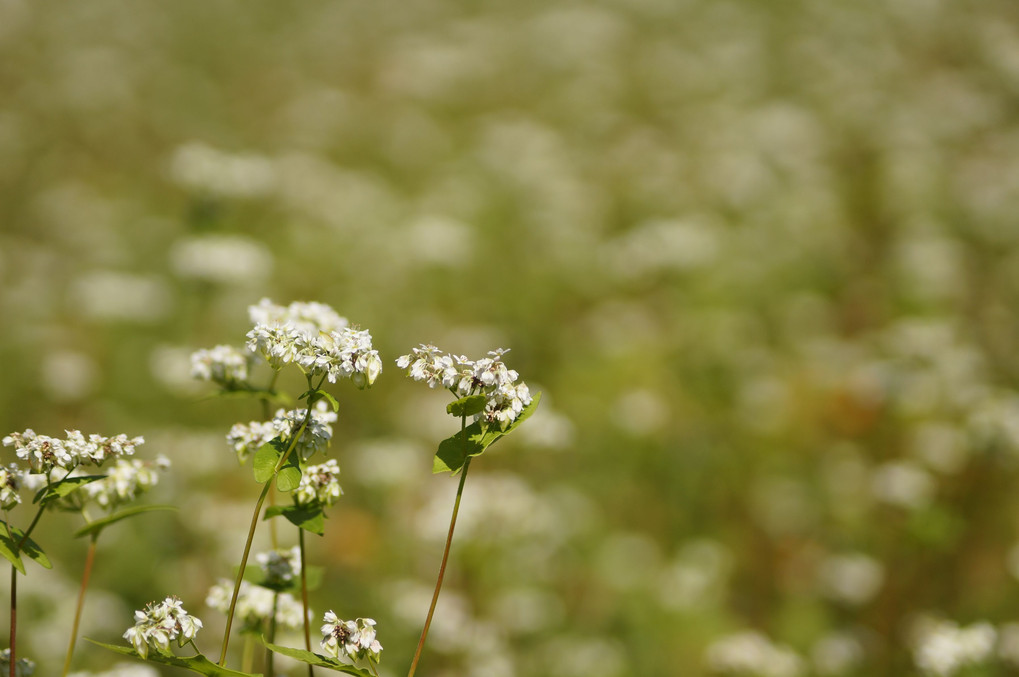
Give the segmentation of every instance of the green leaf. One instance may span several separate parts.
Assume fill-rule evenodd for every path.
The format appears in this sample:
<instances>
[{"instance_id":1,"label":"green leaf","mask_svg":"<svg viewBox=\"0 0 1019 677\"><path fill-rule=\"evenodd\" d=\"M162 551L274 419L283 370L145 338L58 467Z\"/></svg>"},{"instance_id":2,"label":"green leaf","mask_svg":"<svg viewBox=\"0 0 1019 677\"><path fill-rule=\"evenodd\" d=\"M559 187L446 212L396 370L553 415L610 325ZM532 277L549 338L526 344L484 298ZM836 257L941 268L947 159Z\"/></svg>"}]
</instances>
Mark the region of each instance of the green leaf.
<instances>
[{"instance_id":1,"label":"green leaf","mask_svg":"<svg viewBox=\"0 0 1019 677\"><path fill-rule=\"evenodd\" d=\"M289 505L291 506L271 506L265 512L264 520L281 515L297 527L321 536L324 532L324 521L325 517L323 509L319 507Z\"/></svg>"},{"instance_id":2,"label":"green leaf","mask_svg":"<svg viewBox=\"0 0 1019 677\"><path fill-rule=\"evenodd\" d=\"M538 392L532 397L532 401L521 412L516 419L503 430L493 426L486 426L479 422L475 422L453 436L440 442L433 464L433 473L449 472L456 473L462 468L468 457L479 455L497 441L514 430L533 414L537 407L542 394ZM467 439L465 444L464 435Z\"/></svg>"},{"instance_id":3,"label":"green leaf","mask_svg":"<svg viewBox=\"0 0 1019 677\"><path fill-rule=\"evenodd\" d=\"M292 658L310 665L325 668L359 677L373 677L369 671L341 662L336 659L304 650L285 647L266 642L263 636L262 641L267 648L276 653Z\"/></svg>"},{"instance_id":4,"label":"green leaf","mask_svg":"<svg viewBox=\"0 0 1019 677\"><path fill-rule=\"evenodd\" d=\"M475 395L462 398L450 403L446 407L446 412L456 417L471 416L484 410L487 400L487 396L483 395Z\"/></svg>"},{"instance_id":5,"label":"green leaf","mask_svg":"<svg viewBox=\"0 0 1019 677\"><path fill-rule=\"evenodd\" d=\"M7 533L6 525L0 531L0 554L12 564L22 574L26 573L23 561L20 558L16 544ZM1 520L0 524L5 524Z\"/></svg>"},{"instance_id":6,"label":"green leaf","mask_svg":"<svg viewBox=\"0 0 1019 677\"><path fill-rule=\"evenodd\" d=\"M298 457L298 453L295 449L290 454L285 463L277 475L276 484L278 490L285 493L295 490L300 485L302 474Z\"/></svg>"},{"instance_id":7,"label":"green leaf","mask_svg":"<svg viewBox=\"0 0 1019 677\"><path fill-rule=\"evenodd\" d=\"M20 567L21 562L20 555L23 554L30 559L36 562L46 569L52 569L52 564L41 548L33 539L25 537L25 533L19 528L11 526L10 530L13 534L13 542L8 534L7 524L0 519L0 553L20 571L25 574L23 563Z\"/></svg>"},{"instance_id":8,"label":"green leaf","mask_svg":"<svg viewBox=\"0 0 1019 677\"><path fill-rule=\"evenodd\" d=\"M91 475L87 476L69 477L49 485L38 491L33 499L33 505L40 502L44 505L54 500L68 495L83 485L99 480L104 479L106 475Z\"/></svg>"},{"instance_id":9,"label":"green leaf","mask_svg":"<svg viewBox=\"0 0 1019 677\"><path fill-rule=\"evenodd\" d=\"M263 484L272 478L277 463L282 455L286 450L286 446L281 437L277 437L264 444L255 452L253 460L253 471L256 482Z\"/></svg>"},{"instance_id":10,"label":"green leaf","mask_svg":"<svg viewBox=\"0 0 1019 677\"><path fill-rule=\"evenodd\" d=\"M138 658L150 662L159 663L183 668L210 677L262 677L262 673L248 673L235 671L218 665L212 662L200 653L190 657L183 657L162 655L155 651L150 652L146 658L142 658L132 647L103 643L88 638L84 638L89 642L122 655Z\"/></svg>"},{"instance_id":11,"label":"green leaf","mask_svg":"<svg viewBox=\"0 0 1019 677\"><path fill-rule=\"evenodd\" d=\"M97 535L108 526L137 514L155 511L175 511L179 508L169 505L146 505L131 507L94 521L81 528L74 533L74 537L79 537L93 534Z\"/></svg>"}]
</instances>

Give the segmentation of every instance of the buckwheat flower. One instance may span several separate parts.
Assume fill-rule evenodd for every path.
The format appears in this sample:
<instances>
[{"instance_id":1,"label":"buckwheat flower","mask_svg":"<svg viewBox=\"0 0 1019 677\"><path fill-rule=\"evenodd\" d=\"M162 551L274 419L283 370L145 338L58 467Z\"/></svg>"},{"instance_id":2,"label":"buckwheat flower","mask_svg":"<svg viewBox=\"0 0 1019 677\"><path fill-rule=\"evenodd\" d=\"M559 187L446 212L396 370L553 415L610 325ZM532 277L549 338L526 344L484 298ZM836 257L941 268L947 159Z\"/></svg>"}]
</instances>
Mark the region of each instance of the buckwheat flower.
<instances>
[{"instance_id":1,"label":"buckwheat flower","mask_svg":"<svg viewBox=\"0 0 1019 677\"><path fill-rule=\"evenodd\" d=\"M234 424L227 436L227 440L237 455L238 461L242 464L260 447L279 435L273 422L261 422L253 421L246 424Z\"/></svg>"},{"instance_id":2,"label":"buckwheat flower","mask_svg":"<svg viewBox=\"0 0 1019 677\"><path fill-rule=\"evenodd\" d=\"M325 401L320 400L315 406L301 436L296 449L302 460L306 460L319 451L324 452L329 446L333 433L332 425L338 418L336 413L331 410ZM287 410L279 409L272 422L275 433L273 437L280 435L285 442L289 442L290 437L299 429L307 414L307 409Z\"/></svg>"},{"instance_id":3,"label":"buckwheat flower","mask_svg":"<svg viewBox=\"0 0 1019 677\"><path fill-rule=\"evenodd\" d=\"M118 459L115 466L105 478L86 484L79 490L90 500L94 501L104 508L110 509L133 500L150 489L158 483L157 471L167 469L171 463L165 456L160 456L154 461L147 462L136 459Z\"/></svg>"},{"instance_id":4,"label":"buckwheat flower","mask_svg":"<svg viewBox=\"0 0 1019 677\"><path fill-rule=\"evenodd\" d=\"M997 638L997 633L993 626L986 622L976 623L967 627L961 627L950 621L928 621L916 629L916 638L914 644L914 662L923 673L940 677L948 677L968 666L977 665L992 658Z\"/></svg>"},{"instance_id":5,"label":"buckwheat flower","mask_svg":"<svg viewBox=\"0 0 1019 677\"><path fill-rule=\"evenodd\" d=\"M299 331L311 337L322 332L339 331L349 326L347 318L340 316L328 305L316 302L294 302L287 306L277 305L267 298L263 298L257 305L248 306L249 317L253 325L291 324Z\"/></svg>"},{"instance_id":6,"label":"buckwheat flower","mask_svg":"<svg viewBox=\"0 0 1019 677\"><path fill-rule=\"evenodd\" d=\"M181 647L194 639L203 625L199 619L190 615L183 609L181 601L175 597L168 597L158 604L149 603L143 611L135 611L135 625L126 631L123 637L129 641L140 656L146 658L150 648L154 648L161 653L168 654L170 641L176 640Z\"/></svg>"},{"instance_id":7,"label":"buckwheat flower","mask_svg":"<svg viewBox=\"0 0 1019 677\"><path fill-rule=\"evenodd\" d=\"M35 663L27 658L22 658L17 660L14 674L18 677L29 677L35 673ZM10 648L0 651L0 674L7 675L10 673Z\"/></svg>"},{"instance_id":8,"label":"buckwheat flower","mask_svg":"<svg viewBox=\"0 0 1019 677\"><path fill-rule=\"evenodd\" d=\"M461 397L473 394L484 394L488 398L484 410L474 418L498 425L503 430L513 421L532 400L528 387L525 383L516 383L519 377L517 372L508 368L502 361L502 356L508 351L504 349L491 350L486 357L474 362L463 356L442 353L436 346L424 344L397 359L397 366L407 370L408 376L417 381L423 381L433 388L441 386L454 392Z\"/></svg>"},{"instance_id":9,"label":"buckwheat flower","mask_svg":"<svg viewBox=\"0 0 1019 677\"><path fill-rule=\"evenodd\" d=\"M317 504L325 507L333 505L343 493L338 478L341 471L337 460L331 459L322 464L307 467L303 472L300 484L293 494L296 505L303 506Z\"/></svg>"},{"instance_id":10,"label":"buckwheat flower","mask_svg":"<svg viewBox=\"0 0 1019 677\"><path fill-rule=\"evenodd\" d=\"M258 553L255 558L266 578L266 584L272 586L278 586L287 584L300 574L301 565L300 548L295 546L287 550L278 549L262 553Z\"/></svg>"},{"instance_id":11,"label":"buckwheat flower","mask_svg":"<svg viewBox=\"0 0 1019 677\"><path fill-rule=\"evenodd\" d=\"M375 620L368 618L359 618L355 621L346 621L339 619L335 613L330 610L323 617L325 624L320 627L323 637L320 645L325 652L338 659L341 651L352 660L367 658L375 662L379 661L382 648L376 637Z\"/></svg>"},{"instance_id":12,"label":"buckwheat flower","mask_svg":"<svg viewBox=\"0 0 1019 677\"><path fill-rule=\"evenodd\" d=\"M141 435L129 439L124 433L109 438L94 434L90 434L88 440L88 446L81 451L80 456L82 462L90 462L98 466L110 459L133 455L137 446L144 444L144 439ZM67 431L69 436L78 431Z\"/></svg>"},{"instance_id":13,"label":"buckwheat flower","mask_svg":"<svg viewBox=\"0 0 1019 677\"><path fill-rule=\"evenodd\" d=\"M4 510L9 510L21 502L21 498L18 492L23 483L23 479L26 474L16 464L12 463L5 468L0 467L0 507Z\"/></svg>"},{"instance_id":14,"label":"buckwheat flower","mask_svg":"<svg viewBox=\"0 0 1019 677\"><path fill-rule=\"evenodd\" d=\"M210 381L228 390L242 388L248 386L249 371L254 357L252 353L227 345L218 345L213 348L199 350L191 354L191 376L197 380Z\"/></svg>"},{"instance_id":15,"label":"buckwheat flower","mask_svg":"<svg viewBox=\"0 0 1019 677\"><path fill-rule=\"evenodd\" d=\"M278 594L267 588L242 581L238 594L235 615L241 621L243 631L262 631L265 621L271 617L275 596L277 626L292 629L296 629L302 626L303 608L300 602L287 592ZM228 614L234 583L227 579L220 579L209 591L206 600L208 606L224 614Z\"/></svg>"},{"instance_id":16,"label":"buckwheat flower","mask_svg":"<svg viewBox=\"0 0 1019 677\"><path fill-rule=\"evenodd\" d=\"M18 458L28 461L33 472L44 474L56 467L65 468L70 468L78 463L78 458L66 449L63 441L55 438L36 434L32 429L27 429L21 433L13 433L3 438L3 446L13 446Z\"/></svg>"}]
</instances>

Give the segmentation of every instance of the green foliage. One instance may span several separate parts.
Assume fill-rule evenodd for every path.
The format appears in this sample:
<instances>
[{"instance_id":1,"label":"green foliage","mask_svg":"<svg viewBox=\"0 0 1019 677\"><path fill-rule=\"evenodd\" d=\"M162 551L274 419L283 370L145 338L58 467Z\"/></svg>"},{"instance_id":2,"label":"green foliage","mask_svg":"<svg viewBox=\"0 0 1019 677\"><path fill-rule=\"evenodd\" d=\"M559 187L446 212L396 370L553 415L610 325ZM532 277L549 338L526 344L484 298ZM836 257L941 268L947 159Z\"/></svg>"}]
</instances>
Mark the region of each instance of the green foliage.
<instances>
[{"instance_id":1,"label":"green foliage","mask_svg":"<svg viewBox=\"0 0 1019 677\"><path fill-rule=\"evenodd\" d=\"M87 638L88 642L125 656L133 657L151 662L183 668L210 677L262 677L262 673L246 673L228 669L214 663L200 653L190 657L181 657L161 654L157 652L150 653L146 658L142 658L132 647L103 643Z\"/></svg>"},{"instance_id":2,"label":"green foliage","mask_svg":"<svg viewBox=\"0 0 1019 677\"><path fill-rule=\"evenodd\" d=\"M459 418L465 416L472 416L484 410L487 399L486 395L481 394L464 397L448 404L446 408L447 413Z\"/></svg>"},{"instance_id":3,"label":"green foliage","mask_svg":"<svg viewBox=\"0 0 1019 677\"><path fill-rule=\"evenodd\" d=\"M334 412L339 411L339 402L329 393L320 389L313 389L307 391L300 396L299 399L308 399L308 406L311 407L319 400L324 399L328 401Z\"/></svg>"},{"instance_id":4,"label":"green foliage","mask_svg":"<svg viewBox=\"0 0 1019 677\"><path fill-rule=\"evenodd\" d=\"M12 563L19 572L26 574L25 569L20 555L23 554L47 569L52 569L52 564L47 556L36 542L30 538L26 538L24 532L19 528L11 526L8 534L8 525L0 519L0 555Z\"/></svg>"},{"instance_id":5,"label":"green foliage","mask_svg":"<svg viewBox=\"0 0 1019 677\"><path fill-rule=\"evenodd\" d=\"M320 536L324 534L324 525L325 515L323 509L319 506L306 506L291 505L287 506L272 506L266 509L264 519L268 519L278 516L282 516L296 526L300 528Z\"/></svg>"},{"instance_id":6,"label":"green foliage","mask_svg":"<svg viewBox=\"0 0 1019 677\"><path fill-rule=\"evenodd\" d=\"M478 456L500 439L510 433L531 416L536 409L541 397L541 392L534 394L531 403L525 407L515 420L508 425L504 430L478 422L473 423L451 437L440 442L433 464L433 473L450 472L454 474L462 468L468 457ZM460 406L466 410L468 406L464 399L452 404L465 403Z\"/></svg>"},{"instance_id":7,"label":"green foliage","mask_svg":"<svg viewBox=\"0 0 1019 677\"><path fill-rule=\"evenodd\" d=\"M177 511L178 507L169 505L144 505L130 507L91 522L74 533L75 538L87 535L93 535L98 536L106 527L138 514L157 511Z\"/></svg>"},{"instance_id":8,"label":"green foliage","mask_svg":"<svg viewBox=\"0 0 1019 677\"><path fill-rule=\"evenodd\" d=\"M271 479L275 472L277 464L282 455L286 452L287 446L284 442L281 437L277 437L264 444L255 452L253 462L253 470L255 481L262 485Z\"/></svg>"},{"instance_id":9,"label":"green foliage","mask_svg":"<svg viewBox=\"0 0 1019 677\"><path fill-rule=\"evenodd\" d=\"M370 672L341 662L336 659L304 650L279 646L265 641L264 636L262 640L264 645L273 652L292 658L313 666L325 668L359 677L374 677Z\"/></svg>"},{"instance_id":10,"label":"green foliage","mask_svg":"<svg viewBox=\"0 0 1019 677\"><path fill-rule=\"evenodd\" d=\"M68 477L48 485L37 492L33 499L33 504L39 504L46 505L58 499L69 495L82 486L105 478L105 475L91 475L87 476Z\"/></svg>"}]
</instances>

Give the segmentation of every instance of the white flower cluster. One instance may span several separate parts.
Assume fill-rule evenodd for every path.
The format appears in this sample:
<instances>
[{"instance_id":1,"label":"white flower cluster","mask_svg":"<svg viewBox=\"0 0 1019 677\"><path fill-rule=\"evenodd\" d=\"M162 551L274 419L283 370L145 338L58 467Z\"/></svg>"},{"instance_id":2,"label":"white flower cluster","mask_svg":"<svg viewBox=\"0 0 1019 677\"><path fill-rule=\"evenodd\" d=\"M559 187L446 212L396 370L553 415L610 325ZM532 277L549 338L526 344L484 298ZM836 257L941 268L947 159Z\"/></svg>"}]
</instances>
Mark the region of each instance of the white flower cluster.
<instances>
[{"instance_id":1,"label":"white flower cluster","mask_svg":"<svg viewBox=\"0 0 1019 677\"><path fill-rule=\"evenodd\" d=\"M260 447L280 435L286 442L307 416L307 409L290 410L278 409L272 421L264 422L252 421L246 424L234 424L227 436L227 441L233 448L242 464ZM329 445L333 432L331 424L337 420L337 416L324 401L319 401L314 408L296 449L301 458L305 460L318 451L324 451Z\"/></svg>"},{"instance_id":2,"label":"white flower cluster","mask_svg":"<svg viewBox=\"0 0 1019 677\"><path fill-rule=\"evenodd\" d=\"M209 349L201 349L191 354L191 376L196 379L215 383L227 389L235 389L248 385L249 372L254 356L250 353L228 345L219 345Z\"/></svg>"},{"instance_id":3,"label":"white flower cluster","mask_svg":"<svg viewBox=\"0 0 1019 677\"><path fill-rule=\"evenodd\" d=\"M13 433L3 438L3 446L13 446L18 457L29 462L33 472L45 474L57 467L69 469L81 464L100 466L111 458L133 455L136 447L144 443L144 437L128 438L124 433L110 438L92 434L87 438L78 430L65 431L68 437L64 440L36 434L33 430L28 429L21 433Z\"/></svg>"},{"instance_id":4,"label":"white flower cluster","mask_svg":"<svg viewBox=\"0 0 1019 677\"><path fill-rule=\"evenodd\" d=\"M377 351L373 349L371 334L366 330L359 330L349 327L345 318L340 317L330 307L316 303L295 303L287 307L277 306L264 298L258 306L253 306L248 310L256 326L247 334L247 348L253 352L262 355L275 370L289 364L296 364L306 373L313 375L325 374L330 382L334 383L340 378L350 378L356 387L363 389L372 385L382 371L382 363Z\"/></svg>"},{"instance_id":5,"label":"white flower cluster","mask_svg":"<svg viewBox=\"0 0 1019 677\"><path fill-rule=\"evenodd\" d=\"M266 579L266 584L273 586L285 585L300 575L301 561L300 548L295 546L287 550L277 549L257 554L255 560L262 569Z\"/></svg>"},{"instance_id":6,"label":"white flower cluster","mask_svg":"<svg viewBox=\"0 0 1019 677\"><path fill-rule=\"evenodd\" d=\"M35 673L35 663L27 658L22 658L17 660L15 667L15 673L16 677L29 677ZM0 674L7 675L10 673L10 648L0 651Z\"/></svg>"},{"instance_id":7,"label":"white flower cluster","mask_svg":"<svg viewBox=\"0 0 1019 677\"><path fill-rule=\"evenodd\" d=\"M325 401L320 400L315 406L296 448L302 460L306 460L319 451L324 452L330 444L333 432L332 425L338 418L337 414L331 410ZM281 409L276 412L272 424L276 435L282 436L285 441L289 441L294 432L299 429L307 414L307 409L300 409L287 411Z\"/></svg>"},{"instance_id":8,"label":"white flower cluster","mask_svg":"<svg viewBox=\"0 0 1019 677\"><path fill-rule=\"evenodd\" d=\"M18 467L17 464L12 463L6 468L0 467L0 508L7 510L13 507L21 502L21 498L18 492L24 480L25 472Z\"/></svg>"},{"instance_id":9,"label":"white flower cluster","mask_svg":"<svg viewBox=\"0 0 1019 677\"><path fill-rule=\"evenodd\" d=\"M272 615L275 592L267 588L242 581L235 610L236 616L240 619L245 630L251 631L260 630L265 621ZM296 629L302 626L302 605L289 593L280 593L276 600L276 622L278 626L292 629ZM224 614L228 614L234 584L231 580L221 579L209 590L206 600L206 605Z\"/></svg>"},{"instance_id":10,"label":"white flower cluster","mask_svg":"<svg viewBox=\"0 0 1019 677\"><path fill-rule=\"evenodd\" d=\"M747 675L762 677L796 677L804 672L804 663L801 657L788 647L774 644L766 636L754 631L745 631L721 638L707 648L707 662L713 671L724 674Z\"/></svg>"},{"instance_id":11,"label":"white flower cluster","mask_svg":"<svg viewBox=\"0 0 1019 677\"><path fill-rule=\"evenodd\" d=\"M88 499L94 501L103 508L110 509L133 500L150 489L158 483L158 471L169 469L170 460L160 454L155 461L143 461L136 459L117 459L116 463L105 478L85 485L80 489Z\"/></svg>"},{"instance_id":12,"label":"white flower cluster","mask_svg":"<svg viewBox=\"0 0 1019 677\"><path fill-rule=\"evenodd\" d=\"M307 467L303 472L300 483L294 494L294 500L297 505L302 506L313 504L318 504L324 507L333 505L343 493L339 480L340 469L337 460L331 459L322 464Z\"/></svg>"},{"instance_id":13,"label":"white flower cluster","mask_svg":"<svg viewBox=\"0 0 1019 677\"><path fill-rule=\"evenodd\" d=\"M923 673L940 677L948 677L968 666L977 665L993 657L998 634L994 627L986 622L976 623L967 627L961 627L950 621L929 621L917 629L914 647L914 662Z\"/></svg>"},{"instance_id":14,"label":"white flower cluster","mask_svg":"<svg viewBox=\"0 0 1019 677\"><path fill-rule=\"evenodd\" d=\"M411 353L398 358L396 362L398 367L406 370L412 379L426 382L431 389L441 386L452 391L459 397L482 393L487 397L485 410L476 417L504 428L515 419L532 399L526 382L516 383L519 376L515 370L508 369L501 358L508 350L500 349L488 352L488 357L473 361L464 356L444 353L434 345L423 344L418 348L414 348Z\"/></svg>"},{"instance_id":15,"label":"white flower cluster","mask_svg":"<svg viewBox=\"0 0 1019 677\"><path fill-rule=\"evenodd\" d=\"M330 610L323 617L325 624L320 628L323 635L321 646L326 653L338 659L341 650L351 659L355 660L366 657L378 663L383 648L376 638L375 621L369 618L359 618L355 621L341 621L334 612Z\"/></svg>"},{"instance_id":16,"label":"white flower cluster","mask_svg":"<svg viewBox=\"0 0 1019 677\"><path fill-rule=\"evenodd\" d=\"M168 653L170 642L176 639L181 647L193 640L203 625L198 618L190 615L183 609L181 601L175 597L168 597L159 604L149 603L143 611L135 611L135 624L124 633L123 638L129 640L136 651L142 658L146 658L150 647L164 654Z\"/></svg>"}]
</instances>

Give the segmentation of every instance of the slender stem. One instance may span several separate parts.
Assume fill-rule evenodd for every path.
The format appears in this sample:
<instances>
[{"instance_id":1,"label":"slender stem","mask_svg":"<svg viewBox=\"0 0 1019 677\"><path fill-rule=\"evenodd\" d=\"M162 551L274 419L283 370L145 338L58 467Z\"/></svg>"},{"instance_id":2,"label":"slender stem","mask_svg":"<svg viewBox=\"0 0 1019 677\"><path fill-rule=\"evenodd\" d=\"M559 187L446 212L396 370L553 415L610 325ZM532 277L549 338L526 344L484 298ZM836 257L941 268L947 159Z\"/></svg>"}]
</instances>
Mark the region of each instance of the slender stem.
<instances>
[{"instance_id":1,"label":"slender stem","mask_svg":"<svg viewBox=\"0 0 1019 677\"><path fill-rule=\"evenodd\" d=\"M311 416L312 410L309 404L304 419L296 432L293 436L286 451L280 458L274 468L272 475L265 483L257 501L253 514L232 596L222 643L221 655L217 665L224 666L225 664L231 629L240 587L246 566L262 506L280 469L284 466L289 457L294 451L299 440L307 426Z\"/></svg>"},{"instance_id":2,"label":"slender stem","mask_svg":"<svg viewBox=\"0 0 1019 677\"><path fill-rule=\"evenodd\" d=\"M11 587L10 618L10 652L9 656L10 660L10 677L16 677L15 673L17 661L16 652L16 629L17 607L17 571L13 564L11 566Z\"/></svg>"},{"instance_id":3,"label":"slender stem","mask_svg":"<svg viewBox=\"0 0 1019 677\"><path fill-rule=\"evenodd\" d=\"M303 625L306 651L311 651L310 627L310 616L308 596L306 565L305 537L304 530L298 527L299 537L299 544L301 567L300 573L301 579L302 605L304 620ZM308 664L308 673L309 677L313 677L314 673L312 664Z\"/></svg>"},{"instance_id":4,"label":"slender stem","mask_svg":"<svg viewBox=\"0 0 1019 677\"><path fill-rule=\"evenodd\" d=\"M84 568L71 634L69 645L63 669L62 676L65 677L69 672L76 643L77 636L84 603L86 591L94 561L98 533L93 533L91 537Z\"/></svg>"},{"instance_id":5,"label":"slender stem","mask_svg":"<svg viewBox=\"0 0 1019 677\"><path fill-rule=\"evenodd\" d=\"M268 642L275 643L275 639L277 624L276 619L278 608L279 592L273 591L273 601L269 623ZM274 660L274 655L273 651L266 647L265 670L266 674L271 677L275 677Z\"/></svg>"},{"instance_id":6,"label":"slender stem","mask_svg":"<svg viewBox=\"0 0 1019 677\"><path fill-rule=\"evenodd\" d=\"M270 544L272 549L278 549L278 544L276 520L271 520L269 525L270 533ZM266 395L261 398L263 421L269 421L271 416L270 398ZM272 392L274 388L280 372L279 370L273 370L273 374L270 382L266 391ZM269 502L270 507L275 506L275 489L270 489Z\"/></svg>"},{"instance_id":7,"label":"slender stem","mask_svg":"<svg viewBox=\"0 0 1019 677\"><path fill-rule=\"evenodd\" d=\"M247 673L251 673L252 668L254 649L253 635L246 633L242 656L242 664L241 671Z\"/></svg>"},{"instance_id":8,"label":"slender stem","mask_svg":"<svg viewBox=\"0 0 1019 677\"><path fill-rule=\"evenodd\" d=\"M461 471L461 475L452 513L449 529L444 549L435 589L423 629L408 675L410 677L414 675L421 655L436 606L444 577L458 512L471 457L465 454L465 461ZM466 453L466 415L462 419L461 434L464 440L465 451Z\"/></svg>"}]
</instances>

